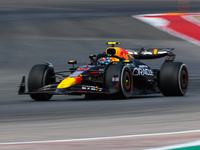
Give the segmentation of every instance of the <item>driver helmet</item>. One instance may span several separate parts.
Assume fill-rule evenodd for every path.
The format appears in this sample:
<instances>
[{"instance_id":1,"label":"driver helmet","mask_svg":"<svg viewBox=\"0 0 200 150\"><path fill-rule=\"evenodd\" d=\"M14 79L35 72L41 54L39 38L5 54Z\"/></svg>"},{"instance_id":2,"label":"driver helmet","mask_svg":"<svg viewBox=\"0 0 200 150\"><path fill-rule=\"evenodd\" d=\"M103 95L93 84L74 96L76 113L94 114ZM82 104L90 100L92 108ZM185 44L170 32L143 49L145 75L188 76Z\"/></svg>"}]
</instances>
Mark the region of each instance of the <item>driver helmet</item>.
<instances>
[{"instance_id":1,"label":"driver helmet","mask_svg":"<svg viewBox=\"0 0 200 150\"><path fill-rule=\"evenodd\" d=\"M104 58L100 58L99 64L102 65L106 65L110 63L111 61L112 60L108 57L102 57Z\"/></svg>"}]
</instances>

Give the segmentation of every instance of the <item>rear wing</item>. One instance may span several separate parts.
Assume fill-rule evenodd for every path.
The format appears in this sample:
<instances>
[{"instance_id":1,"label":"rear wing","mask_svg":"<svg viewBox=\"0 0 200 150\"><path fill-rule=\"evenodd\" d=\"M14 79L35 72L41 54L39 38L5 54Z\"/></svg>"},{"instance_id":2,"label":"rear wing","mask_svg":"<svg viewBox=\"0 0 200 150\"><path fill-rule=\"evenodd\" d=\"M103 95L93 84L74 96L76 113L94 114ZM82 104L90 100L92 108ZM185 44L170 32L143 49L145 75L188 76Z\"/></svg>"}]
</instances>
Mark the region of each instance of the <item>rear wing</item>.
<instances>
[{"instance_id":1,"label":"rear wing","mask_svg":"<svg viewBox=\"0 0 200 150\"><path fill-rule=\"evenodd\" d=\"M143 48L139 49L126 49L126 51L130 54L136 59L154 59L163 57L168 56L166 59L166 61L173 61L175 57L175 53L174 55L173 52L174 48L152 48L146 49Z\"/></svg>"}]
</instances>

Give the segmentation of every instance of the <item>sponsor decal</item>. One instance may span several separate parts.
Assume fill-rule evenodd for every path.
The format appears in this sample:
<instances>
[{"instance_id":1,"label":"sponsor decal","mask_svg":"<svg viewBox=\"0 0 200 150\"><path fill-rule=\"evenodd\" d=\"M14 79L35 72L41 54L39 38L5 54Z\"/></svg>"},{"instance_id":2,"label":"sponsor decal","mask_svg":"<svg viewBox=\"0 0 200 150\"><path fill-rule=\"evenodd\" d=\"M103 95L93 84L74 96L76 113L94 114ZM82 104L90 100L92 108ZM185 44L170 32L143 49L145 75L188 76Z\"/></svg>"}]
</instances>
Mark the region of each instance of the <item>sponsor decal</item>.
<instances>
[{"instance_id":1,"label":"sponsor decal","mask_svg":"<svg viewBox=\"0 0 200 150\"><path fill-rule=\"evenodd\" d=\"M134 68L133 71L132 75L137 76L144 76L145 75L150 76L154 76L153 73L153 71L149 69L143 68Z\"/></svg>"},{"instance_id":2,"label":"sponsor decal","mask_svg":"<svg viewBox=\"0 0 200 150\"><path fill-rule=\"evenodd\" d=\"M173 61L175 57L176 56L167 56L165 60L168 61Z\"/></svg>"},{"instance_id":3,"label":"sponsor decal","mask_svg":"<svg viewBox=\"0 0 200 150\"><path fill-rule=\"evenodd\" d=\"M104 73L104 68L100 68L99 71L99 73Z\"/></svg>"},{"instance_id":4,"label":"sponsor decal","mask_svg":"<svg viewBox=\"0 0 200 150\"><path fill-rule=\"evenodd\" d=\"M76 69L79 71L83 70L86 71L90 69L91 68L80 68Z\"/></svg>"},{"instance_id":5,"label":"sponsor decal","mask_svg":"<svg viewBox=\"0 0 200 150\"><path fill-rule=\"evenodd\" d=\"M139 65L140 68L148 68L148 66L144 65Z\"/></svg>"},{"instance_id":6,"label":"sponsor decal","mask_svg":"<svg viewBox=\"0 0 200 150\"><path fill-rule=\"evenodd\" d=\"M119 77L112 77L112 81L114 82L119 81Z\"/></svg>"},{"instance_id":7,"label":"sponsor decal","mask_svg":"<svg viewBox=\"0 0 200 150\"><path fill-rule=\"evenodd\" d=\"M97 86L83 85L82 84L82 89L85 90L99 91L102 91L103 89L104 88L100 88Z\"/></svg>"},{"instance_id":8,"label":"sponsor decal","mask_svg":"<svg viewBox=\"0 0 200 150\"><path fill-rule=\"evenodd\" d=\"M69 77L77 77L84 72L82 71L76 71L72 73Z\"/></svg>"},{"instance_id":9,"label":"sponsor decal","mask_svg":"<svg viewBox=\"0 0 200 150\"><path fill-rule=\"evenodd\" d=\"M78 71L83 70L83 68L79 68L77 69Z\"/></svg>"},{"instance_id":10,"label":"sponsor decal","mask_svg":"<svg viewBox=\"0 0 200 150\"><path fill-rule=\"evenodd\" d=\"M148 79L150 80L146 80L149 82L154 82L154 80Z\"/></svg>"}]
</instances>

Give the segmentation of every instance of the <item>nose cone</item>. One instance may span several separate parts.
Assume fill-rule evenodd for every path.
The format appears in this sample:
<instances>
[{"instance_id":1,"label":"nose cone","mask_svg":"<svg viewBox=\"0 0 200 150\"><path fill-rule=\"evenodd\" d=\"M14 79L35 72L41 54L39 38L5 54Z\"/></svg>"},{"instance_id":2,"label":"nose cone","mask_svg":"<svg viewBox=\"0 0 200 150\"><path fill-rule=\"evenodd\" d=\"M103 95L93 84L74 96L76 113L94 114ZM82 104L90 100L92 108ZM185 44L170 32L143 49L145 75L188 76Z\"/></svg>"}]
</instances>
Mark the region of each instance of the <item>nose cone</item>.
<instances>
[{"instance_id":1,"label":"nose cone","mask_svg":"<svg viewBox=\"0 0 200 150\"><path fill-rule=\"evenodd\" d=\"M66 88L70 87L75 84L81 84L81 82L82 78L80 77L68 77L62 81L57 87L57 88L62 89L62 88Z\"/></svg>"}]
</instances>

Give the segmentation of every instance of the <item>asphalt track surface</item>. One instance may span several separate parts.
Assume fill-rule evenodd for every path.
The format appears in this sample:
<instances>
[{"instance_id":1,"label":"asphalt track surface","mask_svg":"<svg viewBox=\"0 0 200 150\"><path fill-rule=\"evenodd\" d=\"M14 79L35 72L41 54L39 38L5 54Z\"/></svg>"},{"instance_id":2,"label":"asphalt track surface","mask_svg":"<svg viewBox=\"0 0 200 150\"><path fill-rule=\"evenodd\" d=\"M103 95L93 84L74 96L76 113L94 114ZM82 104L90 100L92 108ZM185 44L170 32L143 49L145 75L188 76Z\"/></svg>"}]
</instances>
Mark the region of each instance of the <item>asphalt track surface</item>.
<instances>
[{"instance_id":1,"label":"asphalt track surface","mask_svg":"<svg viewBox=\"0 0 200 150\"><path fill-rule=\"evenodd\" d=\"M46 2L45 0L41 2L12 2L2 1L0 8L0 78L0 143L55 140L105 137L156 133L173 132L191 130L198 130L200 127L200 92L199 88L200 84L200 70L199 65L200 51L200 47L188 42L163 32L140 21L131 17L131 15L153 13L178 12L178 2L153 1L145 2L130 1L126 0L122 2L118 1L68 1ZM54 96L51 101L45 102L35 102L28 96L17 96L18 86L23 75L28 76L29 71L34 64L42 63L44 61L50 61L54 66L56 71L67 69L71 66L67 65L67 60L74 59L80 63L89 62L88 56L92 53L96 53L105 51L107 41L118 41L122 43L120 46L124 48L141 47L175 47L176 61L182 61L187 65L189 72L189 88L187 94L183 97L165 97L160 94L154 95L136 96L132 98L123 100L97 99L88 100L81 96ZM193 133L186 135L151 137L110 140L50 144L14 145L0 145L0 149L25 149L29 148L42 149L143 149L182 143L196 140L200 138L200 133ZM145 61L150 67L159 69L164 59L156 59L158 60ZM191 1L190 12L198 12L200 3Z\"/></svg>"}]
</instances>

